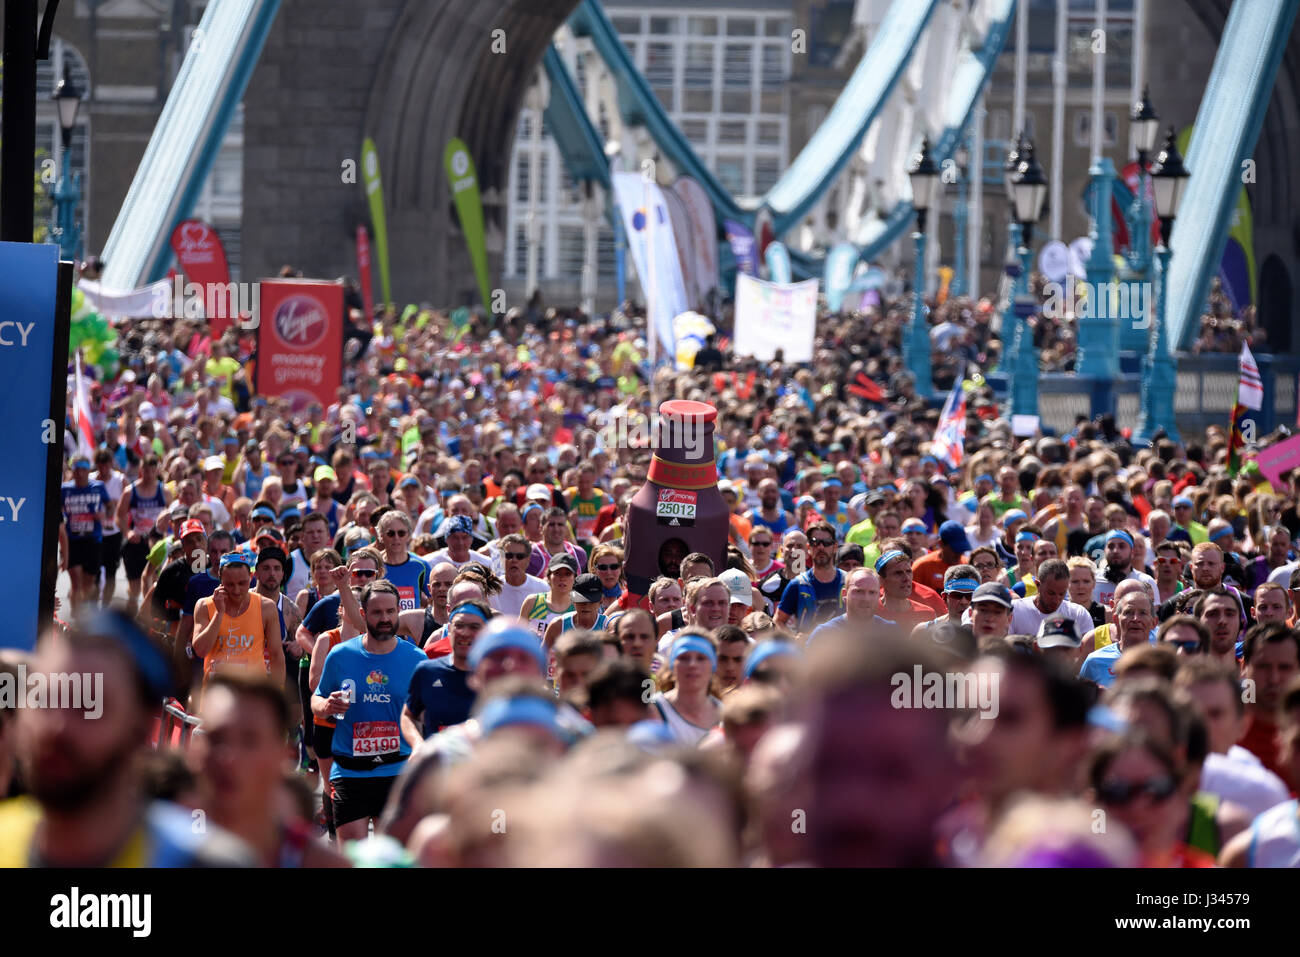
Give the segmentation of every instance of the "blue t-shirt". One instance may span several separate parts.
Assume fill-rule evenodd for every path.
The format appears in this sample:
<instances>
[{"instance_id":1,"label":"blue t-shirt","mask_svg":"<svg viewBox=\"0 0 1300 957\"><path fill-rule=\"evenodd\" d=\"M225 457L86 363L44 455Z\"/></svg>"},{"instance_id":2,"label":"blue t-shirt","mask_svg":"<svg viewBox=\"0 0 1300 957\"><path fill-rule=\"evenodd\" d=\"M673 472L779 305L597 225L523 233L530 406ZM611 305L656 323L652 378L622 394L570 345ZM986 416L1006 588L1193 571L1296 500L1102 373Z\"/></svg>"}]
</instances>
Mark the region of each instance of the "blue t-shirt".
<instances>
[{"instance_id":1,"label":"blue t-shirt","mask_svg":"<svg viewBox=\"0 0 1300 957\"><path fill-rule=\"evenodd\" d=\"M1086 680L1094 682L1104 688L1109 688L1113 683L1116 677L1114 668L1120 657L1119 642L1113 643L1089 654L1086 658L1080 670L1080 677Z\"/></svg>"},{"instance_id":2,"label":"blue t-shirt","mask_svg":"<svg viewBox=\"0 0 1300 957\"><path fill-rule=\"evenodd\" d=\"M399 595L399 610L404 611L423 607L426 603L426 594L430 577L430 569L425 561L413 555L408 555L407 560L399 566L387 565L383 578L395 586Z\"/></svg>"},{"instance_id":3,"label":"blue t-shirt","mask_svg":"<svg viewBox=\"0 0 1300 957\"><path fill-rule=\"evenodd\" d=\"M191 576L186 586L181 615L186 616L193 616L197 602L203 598L212 596L219 585L219 580L205 571Z\"/></svg>"},{"instance_id":4,"label":"blue t-shirt","mask_svg":"<svg viewBox=\"0 0 1300 957\"><path fill-rule=\"evenodd\" d=\"M375 766L362 769L344 768L336 759L331 770L331 780L347 777L392 777L400 773L412 750L400 732L400 717L406 697L401 689L410 687L412 675L419 664L428 660L425 654L409 642L399 640L388 654L373 654L364 649L362 635L341 643L329 652L320 681L314 693L324 698L339 690L349 691L355 701L337 721L333 739L332 753L337 758L375 759ZM394 754L401 759L380 764L380 759Z\"/></svg>"},{"instance_id":5,"label":"blue t-shirt","mask_svg":"<svg viewBox=\"0 0 1300 957\"><path fill-rule=\"evenodd\" d=\"M320 599L310 608L302 623L314 636L318 636L322 632L338 626L341 600L340 594L336 593Z\"/></svg>"},{"instance_id":6,"label":"blue t-shirt","mask_svg":"<svg viewBox=\"0 0 1300 957\"><path fill-rule=\"evenodd\" d=\"M428 659L417 665L411 677L406 704L414 718L422 721L423 734L427 738L446 727L462 723L468 719L477 694L466 684L470 672L456 669L453 664L453 656L448 655L435 659Z\"/></svg>"},{"instance_id":7,"label":"blue t-shirt","mask_svg":"<svg viewBox=\"0 0 1300 957\"><path fill-rule=\"evenodd\" d=\"M824 622L842 611L840 596L843 587L844 573L836 568L835 577L829 583L823 583L813 575L807 576L812 579L815 607L811 622L816 623ZM798 604L799 578L795 578L787 584L778 605L779 609L797 620L799 611Z\"/></svg>"},{"instance_id":8,"label":"blue t-shirt","mask_svg":"<svg viewBox=\"0 0 1300 957\"><path fill-rule=\"evenodd\" d=\"M77 487L74 480L66 482L61 485L62 506L69 539L101 541L102 537L102 527L99 516L100 510L112 502L103 484L92 479L85 487Z\"/></svg>"}]
</instances>

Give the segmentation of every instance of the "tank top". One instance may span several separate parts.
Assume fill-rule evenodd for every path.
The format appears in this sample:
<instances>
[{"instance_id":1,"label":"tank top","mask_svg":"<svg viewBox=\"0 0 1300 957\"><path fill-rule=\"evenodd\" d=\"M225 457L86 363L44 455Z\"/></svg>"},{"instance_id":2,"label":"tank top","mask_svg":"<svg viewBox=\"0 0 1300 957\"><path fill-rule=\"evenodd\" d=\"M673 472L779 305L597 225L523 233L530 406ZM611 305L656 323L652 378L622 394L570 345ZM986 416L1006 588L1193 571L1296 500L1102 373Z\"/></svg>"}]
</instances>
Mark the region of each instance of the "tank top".
<instances>
[{"instance_id":1,"label":"tank top","mask_svg":"<svg viewBox=\"0 0 1300 957\"><path fill-rule=\"evenodd\" d=\"M321 633L328 639L328 645L324 653L327 657L329 652L341 642L341 627L337 627ZM313 723L318 726L328 728L333 728L337 725L334 720L320 718L313 713Z\"/></svg>"},{"instance_id":2,"label":"tank top","mask_svg":"<svg viewBox=\"0 0 1300 957\"><path fill-rule=\"evenodd\" d=\"M1257 816L1251 826L1251 839L1248 857L1248 865L1253 868L1300 868L1300 801L1292 800L1285 803L1279 804Z\"/></svg>"},{"instance_id":3,"label":"tank top","mask_svg":"<svg viewBox=\"0 0 1300 957\"><path fill-rule=\"evenodd\" d=\"M777 519L769 521L762 516L760 509L753 509L747 514L755 526L760 525L767 528L776 536L783 535L790 525L786 518L785 512L781 511Z\"/></svg>"},{"instance_id":4,"label":"tank top","mask_svg":"<svg viewBox=\"0 0 1300 957\"><path fill-rule=\"evenodd\" d=\"M426 644L434 632L445 627L445 624L440 624L434 619L431 607L425 607L424 614L422 633L420 644L421 648Z\"/></svg>"},{"instance_id":5,"label":"tank top","mask_svg":"<svg viewBox=\"0 0 1300 957\"><path fill-rule=\"evenodd\" d=\"M125 531L129 532L135 530L147 533L153 530L158 516L165 509L166 499L163 483L158 481L154 495L147 497L140 496L137 482L131 486L129 513L129 527Z\"/></svg>"},{"instance_id":6,"label":"tank top","mask_svg":"<svg viewBox=\"0 0 1300 957\"><path fill-rule=\"evenodd\" d=\"M689 721L679 713L663 694L657 694L653 700L656 709L678 743L690 747L697 746L708 734L712 729L698 726ZM717 708L721 709L721 702L710 695L710 700Z\"/></svg>"},{"instance_id":7,"label":"tank top","mask_svg":"<svg viewBox=\"0 0 1300 957\"><path fill-rule=\"evenodd\" d=\"M266 480L271 474L271 466L264 460L260 472L254 470L251 466L246 469L246 475L243 492L244 496L256 501L260 496L261 490Z\"/></svg>"},{"instance_id":8,"label":"tank top","mask_svg":"<svg viewBox=\"0 0 1300 957\"><path fill-rule=\"evenodd\" d=\"M557 612L552 610L549 601L543 600L549 598L549 592L539 595L527 617L527 622L537 633L540 641L544 639L546 631L551 622L575 610L575 606L571 602L567 608Z\"/></svg>"},{"instance_id":9,"label":"tank top","mask_svg":"<svg viewBox=\"0 0 1300 957\"><path fill-rule=\"evenodd\" d=\"M238 616L223 616L222 631L204 658L204 681L217 671L228 668L248 670L260 674L266 673L265 657L267 650L267 639L263 627L260 596L250 592L247 609ZM215 616L216 612L212 598L208 597L200 600L200 605L206 605L209 616Z\"/></svg>"}]
</instances>

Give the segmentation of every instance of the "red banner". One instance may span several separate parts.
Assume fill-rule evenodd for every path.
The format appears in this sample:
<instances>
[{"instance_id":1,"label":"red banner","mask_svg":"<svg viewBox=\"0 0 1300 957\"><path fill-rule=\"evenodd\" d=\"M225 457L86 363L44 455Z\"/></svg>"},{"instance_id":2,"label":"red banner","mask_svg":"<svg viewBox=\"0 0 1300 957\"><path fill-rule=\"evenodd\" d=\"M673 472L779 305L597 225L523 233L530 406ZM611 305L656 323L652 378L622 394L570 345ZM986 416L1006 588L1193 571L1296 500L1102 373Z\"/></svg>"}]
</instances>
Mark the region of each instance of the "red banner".
<instances>
[{"instance_id":1,"label":"red banner","mask_svg":"<svg viewBox=\"0 0 1300 957\"><path fill-rule=\"evenodd\" d=\"M216 303L216 308L208 316L212 338L219 338L234 320L229 294L210 292L210 286L217 284L227 288L230 282L227 258L218 234L209 224L197 219L189 219L179 223L171 235L170 244L188 281L203 287L203 303ZM220 295L220 302L213 297Z\"/></svg>"},{"instance_id":2,"label":"red banner","mask_svg":"<svg viewBox=\"0 0 1300 957\"><path fill-rule=\"evenodd\" d=\"M256 370L256 390L259 395L291 398L296 411L315 401L324 409L334 402L342 379L343 285L336 280L261 280L259 288L258 356Z\"/></svg>"},{"instance_id":3,"label":"red banner","mask_svg":"<svg viewBox=\"0 0 1300 957\"><path fill-rule=\"evenodd\" d=\"M368 233L364 225L358 225L356 240L360 287L364 303L365 315L365 323L368 327L373 318L373 296L371 270L370 246Z\"/></svg>"}]
</instances>

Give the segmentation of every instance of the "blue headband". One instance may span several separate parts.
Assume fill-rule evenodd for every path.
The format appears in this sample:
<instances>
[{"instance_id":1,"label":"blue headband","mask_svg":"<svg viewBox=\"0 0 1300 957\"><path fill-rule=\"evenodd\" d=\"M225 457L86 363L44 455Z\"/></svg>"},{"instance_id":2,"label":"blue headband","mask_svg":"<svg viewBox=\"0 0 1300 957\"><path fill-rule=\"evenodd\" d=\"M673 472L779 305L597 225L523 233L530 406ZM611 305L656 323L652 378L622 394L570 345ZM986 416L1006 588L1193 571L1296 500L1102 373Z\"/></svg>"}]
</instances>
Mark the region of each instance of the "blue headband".
<instances>
[{"instance_id":1,"label":"blue headband","mask_svg":"<svg viewBox=\"0 0 1300 957\"><path fill-rule=\"evenodd\" d=\"M1133 538L1125 531L1118 529L1109 531L1104 542L1108 543L1114 539L1118 539L1124 541L1132 548L1134 544Z\"/></svg>"},{"instance_id":2,"label":"blue headband","mask_svg":"<svg viewBox=\"0 0 1300 957\"><path fill-rule=\"evenodd\" d=\"M469 656L470 669L476 669L485 657L497 651L509 648L513 648L525 651L534 656L540 672L544 675L547 669L546 658L537 636L520 627L506 629L487 637L480 636L473 646Z\"/></svg>"},{"instance_id":3,"label":"blue headband","mask_svg":"<svg viewBox=\"0 0 1300 957\"><path fill-rule=\"evenodd\" d=\"M90 469L92 466L91 462L88 458L80 457L73 461L72 467L75 469L78 468L83 468Z\"/></svg>"},{"instance_id":4,"label":"blue headband","mask_svg":"<svg viewBox=\"0 0 1300 957\"><path fill-rule=\"evenodd\" d=\"M1222 528L1213 533L1209 534L1208 539L1211 542L1215 542L1222 538L1234 535L1235 533L1233 528L1229 527L1227 528Z\"/></svg>"},{"instance_id":5,"label":"blue headband","mask_svg":"<svg viewBox=\"0 0 1300 957\"><path fill-rule=\"evenodd\" d=\"M982 481L986 480L991 483L995 483L994 477L990 474L986 473L979 476L975 479L976 484Z\"/></svg>"},{"instance_id":6,"label":"blue headband","mask_svg":"<svg viewBox=\"0 0 1300 957\"><path fill-rule=\"evenodd\" d=\"M1030 531L1021 531L1016 535L1015 540L1016 544L1022 541L1037 541L1039 537L1038 535Z\"/></svg>"},{"instance_id":7,"label":"blue headband","mask_svg":"<svg viewBox=\"0 0 1300 957\"><path fill-rule=\"evenodd\" d=\"M473 521L468 516L458 515L448 519L445 535L460 532L472 535L473 529Z\"/></svg>"},{"instance_id":8,"label":"blue headband","mask_svg":"<svg viewBox=\"0 0 1300 957\"><path fill-rule=\"evenodd\" d=\"M534 503L529 503L521 510L521 518L525 519L534 511L542 512L543 511L542 507Z\"/></svg>"},{"instance_id":9,"label":"blue headband","mask_svg":"<svg viewBox=\"0 0 1300 957\"><path fill-rule=\"evenodd\" d=\"M744 670L744 677L747 681L763 662L770 658L781 655L802 658L802 653L798 646L790 642L778 640L761 642L752 651L748 657Z\"/></svg>"},{"instance_id":10,"label":"blue headband","mask_svg":"<svg viewBox=\"0 0 1300 957\"><path fill-rule=\"evenodd\" d=\"M968 592L974 592L980 583L977 580L965 577L958 577L947 583L944 587L944 592L951 592L955 591Z\"/></svg>"},{"instance_id":11,"label":"blue headband","mask_svg":"<svg viewBox=\"0 0 1300 957\"><path fill-rule=\"evenodd\" d=\"M486 622L488 620L481 610L470 603L466 602L459 605L453 609L448 617L449 620L459 614L466 614L478 617Z\"/></svg>"},{"instance_id":12,"label":"blue headband","mask_svg":"<svg viewBox=\"0 0 1300 957\"><path fill-rule=\"evenodd\" d=\"M567 742L569 737L558 723L556 705L531 695L511 698L499 698L488 703L477 718L485 736L503 727L518 725L532 725L548 730Z\"/></svg>"},{"instance_id":13,"label":"blue headband","mask_svg":"<svg viewBox=\"0 0 1300 957\"><path fill-rule=\"evenodd\" d=\"M905 553L897 549L885 553L878 558L875 564L875 570L879 573L891 562L898 558L906 558Z\"/></svg>"},{"instance_id":14,"label":"blue headband","mask_svg":"<svg viewBox=\"0 0 1300 957\"><path fill-rule=\"evenodd\" d=\"M706 656L709 660L713 669L716 670L717 658L716 652L712 644L706 639L697 635L686 635L679 638L673 643L671 657L674 664L681 655L688 652L697 652Z\"/></svg>"},{"instance_id":15,"label":"blue headband","mask_svg":"<svg viewBox=\"0 0 1300 957\"><path fill-rule=\"evenodd\" d=\"M252 560L242 552L234 551L221 556L219 563L219 569L222 570L235 565L243 565L251 570L252 566Z\"/></svg>"}]
</instances>

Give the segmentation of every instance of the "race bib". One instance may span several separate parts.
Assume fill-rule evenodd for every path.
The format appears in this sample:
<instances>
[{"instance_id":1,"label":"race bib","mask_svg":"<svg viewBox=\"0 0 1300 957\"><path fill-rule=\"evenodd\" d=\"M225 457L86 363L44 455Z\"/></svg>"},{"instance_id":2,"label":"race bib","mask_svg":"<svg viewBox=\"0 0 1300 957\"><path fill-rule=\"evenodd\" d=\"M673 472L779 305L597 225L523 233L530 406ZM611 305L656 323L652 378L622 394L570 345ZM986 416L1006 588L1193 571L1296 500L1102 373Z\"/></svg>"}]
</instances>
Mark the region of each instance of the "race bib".
<instances>
[{"instance_id":1,"label":"race bib","mask_svg":"<svg viewBox=\"0 0 1300 957\"><path fill-rule=\"evenodd\" d=\"M404 611L411 610L419 608L415 588L410 586L397 586L397 590L399 597L399 610Z\"/></svg>"},{"instance_id":2,"label":"race bib","mask_svg":"<svg viewBox=\"0 0 1300 957\"><path fill-rule=\"evenodd\" d=\"M69 528L71 533L79 535L93 533L95 526L95 515L92 513L75 513L70 517Z\"/></svg>"},{"instance_id":3,"label":"race bib","mask_svg":"<svg viewBox=\"0 0 1300 957\"><path fill-rule=\"evenodd\" d=\"M665 488L659 490L655 513L658 524L674 526L694 526L696 516L697 492Z\"/></svg>"},{"instance_id":4,"label":"race bib","mask_svg":"<svg viewBox=\"0 0 1300 957\"><path fill-rule=\"evenodd\" d=\"M394 722L358 722L353 726L352 737L352 755L360 757L380 756L400 751L400 733L398 724Z\"/></svg>"}]
</instances>

